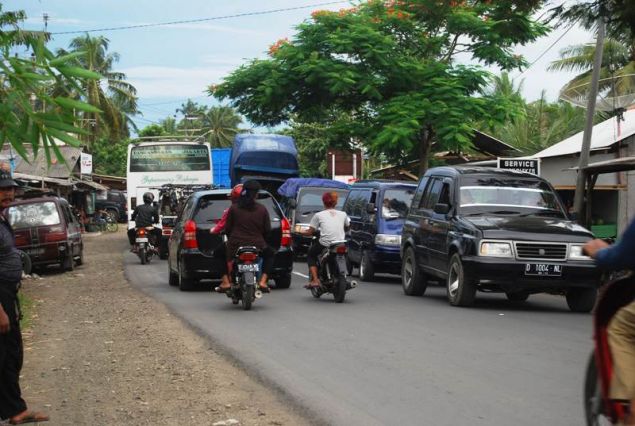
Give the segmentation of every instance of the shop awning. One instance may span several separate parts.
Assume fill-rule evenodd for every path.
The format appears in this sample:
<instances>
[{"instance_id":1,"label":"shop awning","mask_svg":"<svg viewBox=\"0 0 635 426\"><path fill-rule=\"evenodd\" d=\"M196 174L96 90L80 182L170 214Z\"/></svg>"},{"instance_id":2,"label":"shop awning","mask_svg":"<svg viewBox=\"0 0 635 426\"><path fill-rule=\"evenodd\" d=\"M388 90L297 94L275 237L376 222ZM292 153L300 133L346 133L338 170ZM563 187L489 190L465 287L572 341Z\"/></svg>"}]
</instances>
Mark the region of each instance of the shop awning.
<instances>
[{"instance_id":1,"label":"shop awning","mask_svg":"<svg viewBox=\"0 0 635 426\"><path fill-rule=\"evenodd\" d=\"M75 184L79 186L83 186L87 187L91 189L94 189L98 191L107 191L108 187L105 186L95 182L88 180L75 180L74 183Z\"/></svg>"}]
</instances>

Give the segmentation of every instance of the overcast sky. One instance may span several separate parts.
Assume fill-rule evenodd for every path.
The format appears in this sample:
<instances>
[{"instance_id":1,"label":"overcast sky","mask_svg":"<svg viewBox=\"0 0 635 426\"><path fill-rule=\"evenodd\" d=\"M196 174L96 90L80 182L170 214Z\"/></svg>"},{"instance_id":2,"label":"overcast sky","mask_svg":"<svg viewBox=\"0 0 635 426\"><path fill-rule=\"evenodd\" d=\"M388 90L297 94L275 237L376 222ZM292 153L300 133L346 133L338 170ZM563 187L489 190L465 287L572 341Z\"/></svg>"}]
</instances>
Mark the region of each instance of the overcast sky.
<instances>
[{"instance_id":1,"label":"overcast sky","mask_svg":"<svg viewBox=\"0 0 635 426\"><path fill-rule=\"evenodd\" d=\"M217 82L247 59L265 56L270 45L280 38L292 37L295 25L307 18L314 9L337 9L348 6L346 2L336 4L260 15L236 17L203 22L123 30L108 30L90 34L106 36L110 41L110 51L120 53L120 60L115 69L124 72L138 91L140 111L144 114L136 123L141 127L174 114L176 108L188 98L203 104L217 103L205 94L205 87ZM48 31L53 33L52 48L67 47L70 40L87 30L217 17L319 4L321 0L271 0L265 1L235 0L231 2L207 0L11 0L2 2L4 11L23 9L29 18L25 24L26 29L44 29L43 14L49 14ZM534 65L523 73L515 72L511 75L524 80L524 95L531 100L537 99L543 89L551 101L557 99L559 89L572 77L571 73L546 72L547 65L558 57L559 50L568 45L592 41L592 35L575 26ZM519 47L518 52L532 62L563 34L564 29L557 29L531 46ZM79 32L74 34L57 34L71 31Z\"/></svg>"}]
</instances>

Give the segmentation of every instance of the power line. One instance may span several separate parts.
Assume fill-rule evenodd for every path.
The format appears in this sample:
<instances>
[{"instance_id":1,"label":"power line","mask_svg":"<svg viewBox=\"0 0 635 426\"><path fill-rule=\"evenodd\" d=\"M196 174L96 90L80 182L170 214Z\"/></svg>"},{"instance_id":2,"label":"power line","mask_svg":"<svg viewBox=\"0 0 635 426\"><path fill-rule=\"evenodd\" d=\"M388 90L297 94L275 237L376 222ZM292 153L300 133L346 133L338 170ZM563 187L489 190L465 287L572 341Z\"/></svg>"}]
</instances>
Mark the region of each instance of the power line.
<instances>
[{"instance_id":1,"label":"power line","mask_svg":"<svg viewBox=\"0 0 635 426\"><path fill-rule=\"evenodd\" d=\"M547 53L575 26L575 22L574 22L550 45L533 61L529 64L529 66L522 71L516 78L521 76L540 60L543 56Z\"/></svg>"},{"instance_id":2,"label":"power line","mask_svg":"<svg viewBox=\"0 0 635 426\"><path fill-rule=\"evenodd\" d=\"M164 26L175 25L179 24L204 22L242 17L263 15L304 9L337 4L348 3L350 1L332 1L328 2L318 3L294 7L266 10L262 11L248 12L237 14L205 18L174 21L158 23L140 24L127 26L93 29L88 30L76 31L53 32L52 35L79 34L98 32L115 31L133 29Z\"/></svg>"}]
</instances>

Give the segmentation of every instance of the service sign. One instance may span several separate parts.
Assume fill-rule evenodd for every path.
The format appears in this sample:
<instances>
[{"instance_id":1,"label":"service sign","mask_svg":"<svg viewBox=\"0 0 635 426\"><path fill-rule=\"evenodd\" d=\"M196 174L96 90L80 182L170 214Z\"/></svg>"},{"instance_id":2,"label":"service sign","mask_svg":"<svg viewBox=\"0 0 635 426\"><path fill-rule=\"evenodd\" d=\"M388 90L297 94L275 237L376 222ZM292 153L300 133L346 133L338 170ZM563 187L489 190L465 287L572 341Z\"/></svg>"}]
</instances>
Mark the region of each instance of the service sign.
<instances>
[{"instance_id":1,"label":"service sign","mask_svg":"<svg viewBox=\"0 0 635 426\"><path fill-rule=\"evenodd\" d=\"M540 176L540 158L498 158L498 168L506 170L514 170L523 172L527 172L535 175Z\"/></svg>"},{"instance_id":2,"label":"service sign","mask_svg":"<svg viewBox=\"0 0 635 426\"><path fill-rule=\"evenodd\" d=\"M88 175L92 174L93 166L92 159L92 155L90 154L85 153L81 153L81 157L80 161L81 167L81 174L84 175Z\"/></svg>"}]
</instances>

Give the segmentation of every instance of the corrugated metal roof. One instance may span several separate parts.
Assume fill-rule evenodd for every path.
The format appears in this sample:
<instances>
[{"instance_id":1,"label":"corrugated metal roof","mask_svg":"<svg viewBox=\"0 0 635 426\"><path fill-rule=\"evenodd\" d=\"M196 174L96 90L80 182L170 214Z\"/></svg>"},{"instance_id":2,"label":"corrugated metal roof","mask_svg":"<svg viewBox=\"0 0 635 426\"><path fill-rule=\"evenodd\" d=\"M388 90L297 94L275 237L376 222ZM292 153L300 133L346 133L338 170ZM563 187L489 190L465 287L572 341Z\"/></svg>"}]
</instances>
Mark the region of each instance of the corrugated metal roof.
<instances>
[{"instance_id":1,"label":"corrugated metal roof","mask_svg":"<svg viewBox=\"0 0 635 426\"><path fill-rule=\"evenodd\" d=\"M65 163L59 162L51 152L51 158L52 164L48 167L46 158L42 149L38 152L37 158L33 159L32 154L30 156L29 162L23 161L16 165L16 172L32 175L41 176L45 176L55 178L67 178L80 171L75 169L79 167L78 165L81 155L82 149L68 146L60 146L59 149L65 159Z\"/></svg>"},{"instance_id":2,"label":"corrugated metal roof","mask_svg":"<svg viewBox=\"0 0 635 426\"><path fill-rule=\"evenodd\" d=\"M597 124L593 128L591 144L591 151L605 149L620 141L625 139L635 134L635 109L625 111L623 116L625 120L620 122L620 134L618 137L618 126L617 119L614 117ZM583 132L580 132L532 156L540 158L577 154L581 151Z\"/></svg>"}]
</instances>

